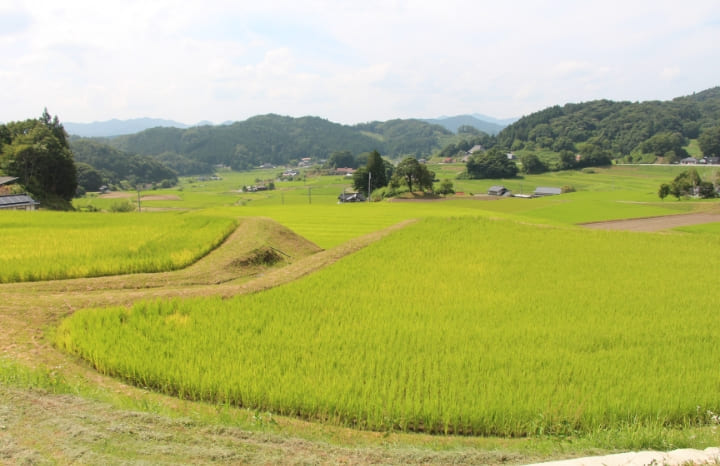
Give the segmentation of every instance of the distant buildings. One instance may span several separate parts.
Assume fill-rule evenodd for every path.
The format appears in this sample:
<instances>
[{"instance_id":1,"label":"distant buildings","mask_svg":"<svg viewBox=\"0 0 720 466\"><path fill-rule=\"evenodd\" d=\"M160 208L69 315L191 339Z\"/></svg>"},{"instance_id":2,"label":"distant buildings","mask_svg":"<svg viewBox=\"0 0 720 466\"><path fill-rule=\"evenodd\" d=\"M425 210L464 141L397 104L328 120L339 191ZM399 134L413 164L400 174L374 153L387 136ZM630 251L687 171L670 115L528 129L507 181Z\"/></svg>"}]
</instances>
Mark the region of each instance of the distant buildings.
<instances>
[{"instance_id":1,"label":"distant buildings","mask_svg":"<svg viewBox=\"0 0 720 466\"><path fill-rule=\"evenodd\" d=\"M550 187L537 187L532 195L535 197L542 197L562 194L562 188Z\"/></svg>"}]
</instances>

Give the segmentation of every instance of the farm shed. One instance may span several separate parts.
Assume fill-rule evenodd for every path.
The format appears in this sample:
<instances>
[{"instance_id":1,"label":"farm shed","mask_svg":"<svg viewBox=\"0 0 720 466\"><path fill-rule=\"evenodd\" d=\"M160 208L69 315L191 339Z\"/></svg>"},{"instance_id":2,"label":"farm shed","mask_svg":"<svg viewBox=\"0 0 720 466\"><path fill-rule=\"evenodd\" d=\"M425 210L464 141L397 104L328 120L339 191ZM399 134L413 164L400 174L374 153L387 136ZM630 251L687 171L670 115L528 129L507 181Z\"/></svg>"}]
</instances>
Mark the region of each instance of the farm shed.
<instances>
[{"instance_id":1,"label":"farm shed","mask_svg":"<svg viewBox=\"0 0 720 466\"><path fill-rule=\"evenodd\" d=\"M11 195L0 195L0 209L13 210L35 210L39 203L26 194L15 194Z\"/></svg>"},{"instance_id":2,"label":"farm shed","mask_svg":"<svg viewBox=\"0 0 720 466\"><path fill-rule=\"evenodd\" d=\"M339 203L354 202L363 202L366 200L365 195L364 197L362 193L343 193L338 196Z\"/></svg>"},{"instance_id":3,"label":"farm shed","mask_svg":"<svg viewBox=\"0 0 720 466\"><path fill-rule=\"evenodd\" d=\"M497 186L491 186L488 190L488 195L501 196L505 195L508 191L504 186L499 186L495 185Z\"/></svg>"},{"instance_id":4,"label":"farm shed","mask_svg":"<svg viewBox=\"0 0 720 466\"><path fill-rule=\"evenodd\" d=\"M1 176L0 177L0 186L8 184L12 184L14 182L18 179L17 177Z\"/></svg>"},{"instance_id":5,"label":"farm shed","mask_svg":"<svg viewBox=\"0 0 720 466\"><path fill-rule=\"evenodd\" d=\"M562 189L554 187L537 187L534 192L533 196L538 197L557 195L562 194Z\"/></svg>"}]
</instances>

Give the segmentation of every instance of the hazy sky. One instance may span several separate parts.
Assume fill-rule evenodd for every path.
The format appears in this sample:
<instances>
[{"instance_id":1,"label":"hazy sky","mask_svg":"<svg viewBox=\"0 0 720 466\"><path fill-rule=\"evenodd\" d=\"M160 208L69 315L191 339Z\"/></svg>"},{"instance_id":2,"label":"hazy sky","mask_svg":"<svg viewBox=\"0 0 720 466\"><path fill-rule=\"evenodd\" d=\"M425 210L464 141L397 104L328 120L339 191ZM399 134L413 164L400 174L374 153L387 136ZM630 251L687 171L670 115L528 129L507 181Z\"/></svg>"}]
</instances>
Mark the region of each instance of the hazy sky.
<instances>
[{"instance_id":1,"label":"hazy sky","mask_svg":"<svg viewBox=\"0 0 720 466\"><path fill-rule=\"evenodd\" d=\"M205 119L217 123L268 113L296 116L313 115L348 124L376 120L481 113L499 118L518 117L551 105L605 98L615 100L666 100L720 85L720 2L716 0L607 0L603 1L459 0L418 1L402 0L268 0L142 1L0 0L0 122L39 117L44 107L67 123L143 117L168 118L191 124Z\"/></svg>"}]
</instances>

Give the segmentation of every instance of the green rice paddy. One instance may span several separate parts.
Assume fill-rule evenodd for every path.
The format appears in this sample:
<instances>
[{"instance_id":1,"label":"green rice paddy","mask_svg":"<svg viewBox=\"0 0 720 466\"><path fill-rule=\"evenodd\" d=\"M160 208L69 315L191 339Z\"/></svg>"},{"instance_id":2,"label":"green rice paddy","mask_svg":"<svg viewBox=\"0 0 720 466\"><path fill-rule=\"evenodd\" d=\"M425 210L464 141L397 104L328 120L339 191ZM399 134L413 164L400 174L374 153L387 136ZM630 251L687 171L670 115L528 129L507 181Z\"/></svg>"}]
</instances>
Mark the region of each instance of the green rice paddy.
<instances>
[{"instance_id":1,"label":"green rice paddy","mask_svg":"<svg viewBox=\"0 0 720 466\"><path fill-rule=\"evenodd\" d=\"M686 426L704 423L706 411L720 411L720 378L715 294L704 280L675 280L676 276L720 262L720 244L717 235L686 236L589 231L573 227L536 226L502 219L448 217L425 220L297 282L261 293L224 300L212 298L139 303L131 307L80 311L64 322L57 333L58 345L90 361L99 370L157 390L187 398L232 404L364 428L507 436L588 433L621 425L653 426Z\"/></svg>"}]
</instances>

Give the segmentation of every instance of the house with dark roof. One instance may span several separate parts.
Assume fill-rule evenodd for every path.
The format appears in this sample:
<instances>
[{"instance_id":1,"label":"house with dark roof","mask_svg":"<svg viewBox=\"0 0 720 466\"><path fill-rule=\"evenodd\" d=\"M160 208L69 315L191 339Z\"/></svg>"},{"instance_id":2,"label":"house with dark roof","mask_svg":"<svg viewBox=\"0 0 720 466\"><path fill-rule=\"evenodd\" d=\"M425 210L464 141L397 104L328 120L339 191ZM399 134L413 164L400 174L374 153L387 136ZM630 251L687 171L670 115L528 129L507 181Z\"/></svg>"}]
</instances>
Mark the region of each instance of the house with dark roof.
<instances>
[{"instance_id":1,"label":"house with dark roof","mask_svg":"<svg viewBox=\"0 0 720 466\"><path fill-rule=\"evenodd\" d=\"M14 183L18 178L16 177L4 176L0 176L0 186Z\"/></svg>"},{"instance_id":2,"label":"house with dark roof","mask_svg":"<svg viewBox=\"0 0 720 466\"><path fill-rule=\"evenodd\" d=\"M354 192L352 193L344 193L339 194L338 199L339 203L354 202L363 202L366 200L365 196L361 193Z\"/></svg>"},{"instance_id":3,"label":"house with dark roof","mask_svg":"<svg viewBox=\"0 0 720 466\"><path fill-rule=\"evenodd\" d=\"M696 158L692 157L686 157L688 158L683 158L680 162L680 164L685 165L694 165L698 162Z\"/></svg>"},{"instance_id":4,"label":"house with dark roof","mask_svg":"<svg viewBox=\"0 0 720 466\"><path fill-rule=\"evenodd\" d=\"M11 186L14 183L19 179L16 177L4 176L0 176L0 195L7 195L16 192Z\"/></svg>"},{"instance_id":5,"label":"house with dark roof","mask_svg":"<svg viewBox=\"0 0 720 466\"><path fill-rule=\"evenodd\" d=\"M495 185L497 186L491 186L488 190L488 195L498 196L502 196L509 192L508 191L504 186Z\"/></svg>"},{"instance_id":6,"label":"house with dark roof","mask_svg":"<svg viewBox=\"0 0 720 466\"><path fill-rule=\"evenodd\" d=\"M554 187L537 187L532 195L535 197L542 197L547 196L558 195L562 194L562 189Z\"/></svg>"},{"instance_id":7,"label":"house with dark roof","mask_svg":"<svg viewBox=\"0 0 720 466\"><path fill-rule=\"evenodd\" d=\"M0 195L0 210L35 210L39 204L27 194L11 194L9 195Z\"/></svg>"}]
</instances>

